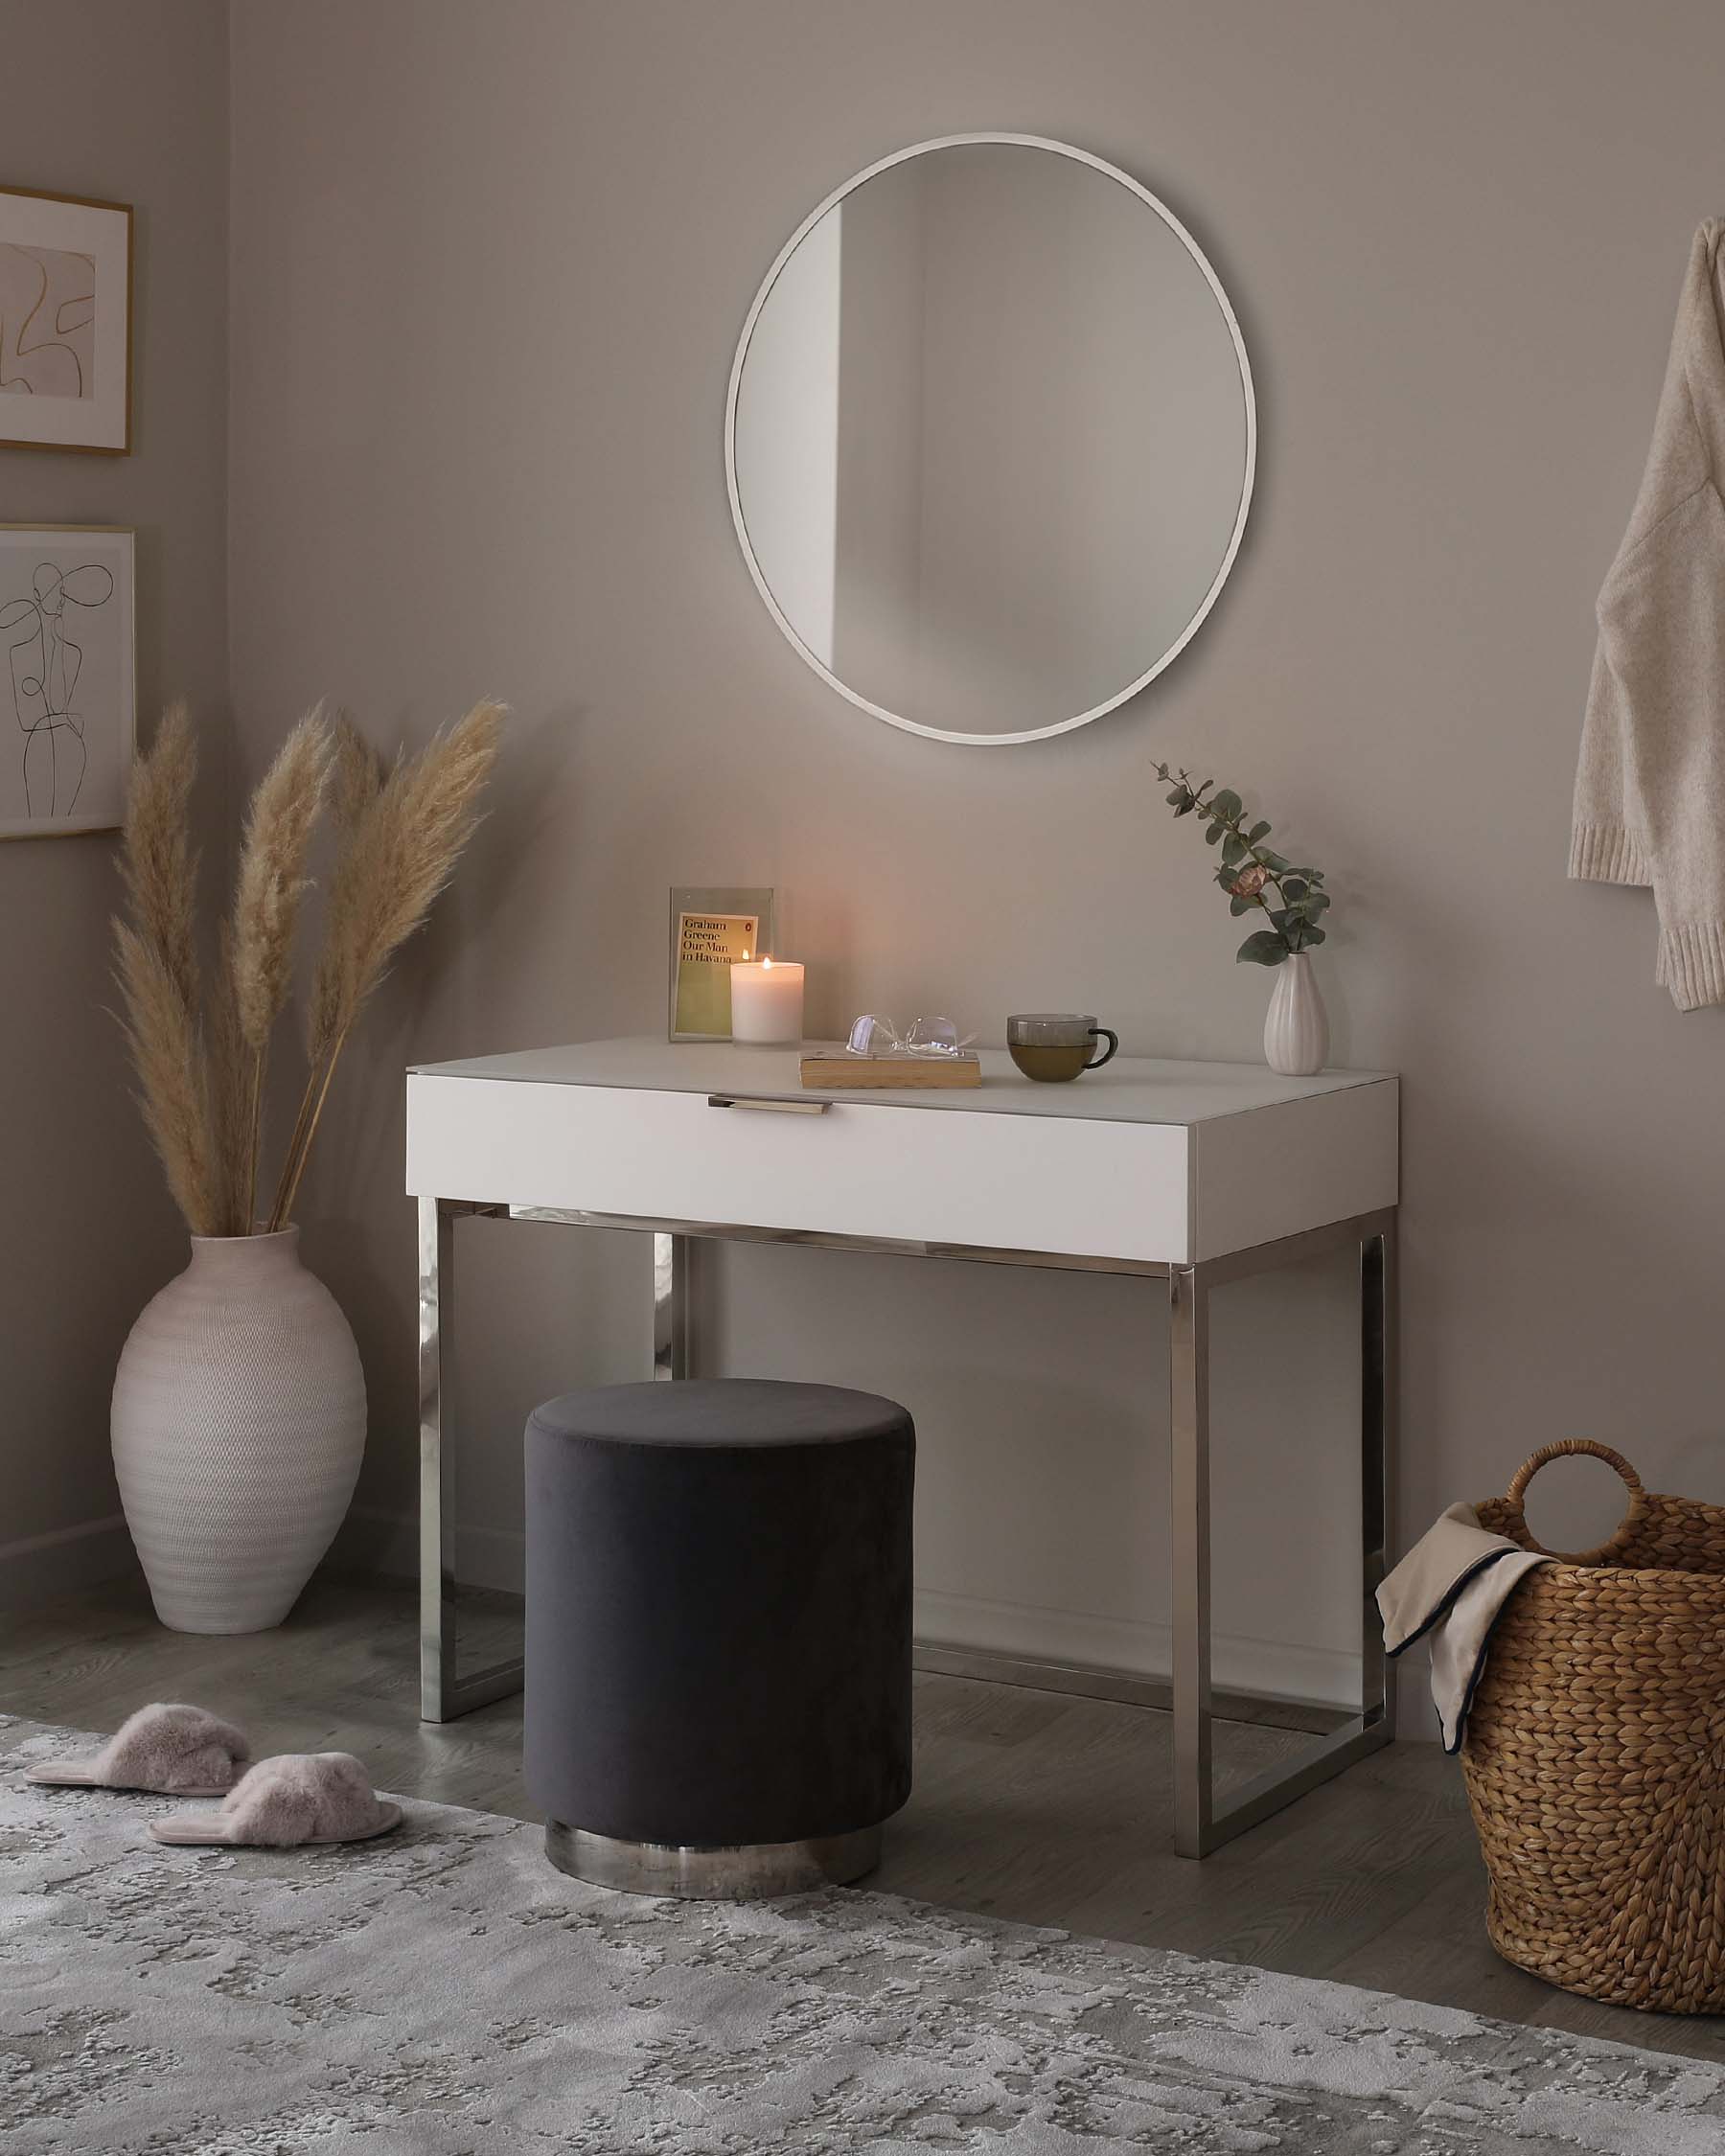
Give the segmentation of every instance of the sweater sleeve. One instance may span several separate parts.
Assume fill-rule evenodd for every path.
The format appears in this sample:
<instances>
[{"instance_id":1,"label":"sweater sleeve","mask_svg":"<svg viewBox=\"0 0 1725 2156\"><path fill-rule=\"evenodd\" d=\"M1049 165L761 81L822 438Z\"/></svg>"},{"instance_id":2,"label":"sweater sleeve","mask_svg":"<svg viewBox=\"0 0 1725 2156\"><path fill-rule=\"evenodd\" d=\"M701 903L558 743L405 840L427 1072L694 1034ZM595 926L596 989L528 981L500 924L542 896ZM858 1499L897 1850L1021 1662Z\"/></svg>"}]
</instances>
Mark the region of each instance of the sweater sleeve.
<instances>
[{"instance_id":1,"label":"sweater sleeve","mask_svg":"<svg viewBox=\"0 0 1725 2156\"><path fill-rule=\"evenodd\" d=\"M1603 634L1596 653L1584 720L1580 756L1576 783L1569 872L1570 878L1642 886L1652 884L1652 870L1634 833L1626 792L1624 734L1628 714L1623 691L1612 670Z\"/></svg>"},{"instance_id":2,"label":"sweater sleeve","mask_svg":"<svg viewBox=\"0 0 1725 2156\"><path fill-rule=\"evenodd\" d=\"M1658 975L1682 1011L1725 1002L1725 504L1710 479L1668 514L1645 540L1618 561L1601 594L1599 662L1608 679L1605 701L1616 715L1625 846L1619 858L1644 863L1651 880L1660 929Z\"/></svg>"}]
</instances>

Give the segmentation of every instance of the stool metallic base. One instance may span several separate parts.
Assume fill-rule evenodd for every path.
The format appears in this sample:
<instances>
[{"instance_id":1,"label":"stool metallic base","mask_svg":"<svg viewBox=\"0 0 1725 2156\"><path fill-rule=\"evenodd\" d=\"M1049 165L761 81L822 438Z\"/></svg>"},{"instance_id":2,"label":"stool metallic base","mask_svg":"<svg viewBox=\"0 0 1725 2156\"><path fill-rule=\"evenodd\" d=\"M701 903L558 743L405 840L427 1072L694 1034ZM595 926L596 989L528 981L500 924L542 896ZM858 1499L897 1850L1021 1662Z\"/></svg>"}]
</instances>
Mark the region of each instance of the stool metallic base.
<instances>
[{"instance_id":1,"label":"stool metallic base","mask_svg":"<svg viewBox=\"0 0 1725 2156\"><path fill-rule=\"evenodd\" d=\"M627 1892L707 1900L747 1900L768 1898L851 1883L878 1866L882 1841L881 1823L832 1836L778 1843L714 1846L664 1845L618 1839L586 1831L551 1819L545 1828L545 1851L553 1867L586 1883Z\"/></svg>"}]
</instances>

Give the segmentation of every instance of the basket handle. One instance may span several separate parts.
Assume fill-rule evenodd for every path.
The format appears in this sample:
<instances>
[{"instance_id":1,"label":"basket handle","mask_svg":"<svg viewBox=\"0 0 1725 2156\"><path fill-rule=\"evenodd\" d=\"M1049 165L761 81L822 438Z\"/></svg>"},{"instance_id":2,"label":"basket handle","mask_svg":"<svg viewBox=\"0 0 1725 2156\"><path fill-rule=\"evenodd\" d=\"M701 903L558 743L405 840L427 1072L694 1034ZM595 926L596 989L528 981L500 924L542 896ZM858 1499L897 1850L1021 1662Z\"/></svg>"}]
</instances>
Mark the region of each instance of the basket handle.
<instances>
[{"instance_id":1,"label":"basket handle","mask_svg":"<svg viewBox=\"0 0 1725 2156\"><path fill-rule=\"evenodd\" d=\"M1556 1440L1537 1450L1512 1477L1505 1500L1520 1531L1517 1539L1533 1551L1571 1564L1585 1566L1606 1563L1618 1554L1645 1511L1647 1496L1638 1475L1621 1454L1601 1442L1585 1438ZM1525 1494L1534 1475L1552 1460L1573 1455L1598 1457L1612 1467L1627 1486L1630 1502L1622 1520L1608 1540L1591 1550L1573 1553L1547 1550L1529 1528L1524 1508Z\"/></svg>"}]
</instances>

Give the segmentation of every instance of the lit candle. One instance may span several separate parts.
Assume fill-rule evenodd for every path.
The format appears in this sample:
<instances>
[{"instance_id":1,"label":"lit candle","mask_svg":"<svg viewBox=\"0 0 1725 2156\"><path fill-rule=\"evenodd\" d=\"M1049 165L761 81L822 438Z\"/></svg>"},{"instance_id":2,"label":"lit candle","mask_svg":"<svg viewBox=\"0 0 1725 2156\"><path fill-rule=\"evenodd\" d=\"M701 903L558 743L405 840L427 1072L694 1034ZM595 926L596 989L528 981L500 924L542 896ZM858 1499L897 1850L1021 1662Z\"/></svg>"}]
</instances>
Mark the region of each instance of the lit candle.
<instances>
[{"instance_id":1,"label":"lit candle","mask_svg":"<svg viewBox=\"0 0 1725 2156\"><path fill-rule=\"evenodd\" d=\"M802 1040L804 971L802 964L765 957L758 961L733 962L730 969L732 1039L738 1043L756 1044L794 1044Z\"/></svg>"}]
</instances>

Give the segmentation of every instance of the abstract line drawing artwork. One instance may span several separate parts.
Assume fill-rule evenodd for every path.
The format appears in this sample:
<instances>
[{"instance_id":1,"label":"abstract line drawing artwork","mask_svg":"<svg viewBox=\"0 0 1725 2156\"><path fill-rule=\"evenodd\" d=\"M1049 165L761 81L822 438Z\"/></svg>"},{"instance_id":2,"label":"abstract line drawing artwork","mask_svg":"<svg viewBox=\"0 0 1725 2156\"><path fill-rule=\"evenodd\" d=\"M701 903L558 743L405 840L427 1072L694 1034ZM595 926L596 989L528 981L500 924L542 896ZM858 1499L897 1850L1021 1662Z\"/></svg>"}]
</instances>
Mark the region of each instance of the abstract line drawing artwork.
<instances>
[{"instance_id":1,"label":"abstract line drawing artwork","mask_svg":"<svg viewBox=\"0 0 1725 2156\"><path fill-rule=\"evenodd\" d=\"M9 654L13 711L23 737L21 767L27 812L32 817L73 814L88 765L83 717L74 701L84 652L67 628L79 609L90 610L111 602L115 585L112 571L100 562L80 563L66 572L44 561L33 572L31 595L0 605L0 632Z\"/></svg>"},{"instance_id":2,"label":"abstract line drawing artwork","mask_svg":"<svg viewBox=\"0 0 1725 2156\"><path fill-rule=\"evenodd\" d=\"M94 391L96 319L96 264L92 256L62 249L0 242L0 393L87 400Z\"/></svg>"},{"instance_id":3,"label":"abstract line drawing artwork","mask_svg":"<svg viewBox=\"0 0 1725 2156\"><path fill-rule=\"evenodd\" d=\"M113 828L121 818L125 779L132 748L133 700L131 534L108 529L0 527L0 837Z\"/></svg>"},{"instance_id":4,"label":"abstract line drawing artwork","mask_svg":"<svg viewBox=\"0 0 1725 2156\"><path fill-rule=\"evenodd\" d=\"M0 446L127 454L130 445L132 209L125 205L0 187Z\"/></svg>"}]
</instances>

